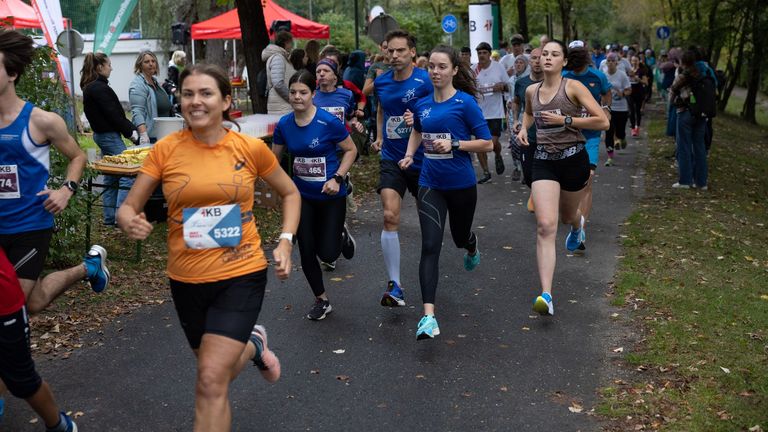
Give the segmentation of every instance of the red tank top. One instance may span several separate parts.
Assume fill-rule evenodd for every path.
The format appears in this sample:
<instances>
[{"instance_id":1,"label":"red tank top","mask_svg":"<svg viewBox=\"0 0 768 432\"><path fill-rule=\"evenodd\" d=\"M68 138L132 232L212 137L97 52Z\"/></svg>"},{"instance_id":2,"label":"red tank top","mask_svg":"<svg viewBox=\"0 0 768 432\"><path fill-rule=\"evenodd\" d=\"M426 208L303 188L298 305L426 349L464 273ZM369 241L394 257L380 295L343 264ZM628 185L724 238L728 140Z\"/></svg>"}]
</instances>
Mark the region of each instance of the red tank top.
<instances>
[{"instance_id":1,"label":"red tank top","mask_svg":"<svg viewBox=\"0 0 768 432\"><path fill-rule=\"evenodd\" d=\"M25 297L17 277L13 266L7 258L3 249L0 247L0 316L7 315L17 312L25 303Z\"/></svg>"}]
</instances>

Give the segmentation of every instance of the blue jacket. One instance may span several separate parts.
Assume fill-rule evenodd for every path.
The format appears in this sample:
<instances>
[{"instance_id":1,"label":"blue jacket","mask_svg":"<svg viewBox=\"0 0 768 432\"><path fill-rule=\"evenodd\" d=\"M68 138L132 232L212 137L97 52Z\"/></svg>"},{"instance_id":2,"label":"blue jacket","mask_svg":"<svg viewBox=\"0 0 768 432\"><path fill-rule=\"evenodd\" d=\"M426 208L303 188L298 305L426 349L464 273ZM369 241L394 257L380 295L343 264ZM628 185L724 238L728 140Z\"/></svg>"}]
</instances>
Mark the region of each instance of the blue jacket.
<instances>
[{"instance_id":1,"label":"blue jacket","mask_svg":"<svg viewBox=\"0 0 768 432\"><path fill-rule=\"evenodd\" d=\"M153 138L157 137L154 131L154 118L158 117L157 101L155 96L155 92L145 80L143 74L136 74L129 87L129 101L131 106L132 118L132 122L137 127L142 124L146 125L148 135ZM152 79L158 92L168 97L167 93L163 89L154 77Z\"/></svg>"}]
</instances>

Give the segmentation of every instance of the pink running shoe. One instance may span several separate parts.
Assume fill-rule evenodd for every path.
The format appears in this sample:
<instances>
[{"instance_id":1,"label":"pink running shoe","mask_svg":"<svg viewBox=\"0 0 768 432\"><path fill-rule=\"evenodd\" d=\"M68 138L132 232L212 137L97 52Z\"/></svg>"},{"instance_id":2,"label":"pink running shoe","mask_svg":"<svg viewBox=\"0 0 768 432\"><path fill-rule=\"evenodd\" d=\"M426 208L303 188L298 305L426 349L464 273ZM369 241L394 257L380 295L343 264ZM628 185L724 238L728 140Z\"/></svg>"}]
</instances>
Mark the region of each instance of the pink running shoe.
<instances>
[{"instance_id":1,"label":"pink running shoe","mask_svg":"<svg viewBox=\"0 0 768 432\"><path fill-rule=\"evenodd\" d=\"M252 360L255 366L258 367L264 379L271 383L275 382L280 378L281 372L281 368L279 360L272 351L268 349L267 340L267 334L265 328L260 325L255 325L250 336L250 341L256 346L256 354Z\"/></svg>"}]
</instances>

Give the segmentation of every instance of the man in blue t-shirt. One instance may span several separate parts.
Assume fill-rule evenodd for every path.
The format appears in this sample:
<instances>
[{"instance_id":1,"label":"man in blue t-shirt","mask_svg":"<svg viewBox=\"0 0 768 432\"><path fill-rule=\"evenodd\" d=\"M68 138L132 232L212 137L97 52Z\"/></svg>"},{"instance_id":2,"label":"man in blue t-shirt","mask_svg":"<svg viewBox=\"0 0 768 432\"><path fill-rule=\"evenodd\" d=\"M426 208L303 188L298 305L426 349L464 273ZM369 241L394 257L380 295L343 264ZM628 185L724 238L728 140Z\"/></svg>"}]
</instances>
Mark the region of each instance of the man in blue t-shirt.
<instances>
[{"instance_id":1,"label":"man in blue t-shirt","mask_svg":"<svg viewBox=\"0 0 768 432\"><path fill-rule=\"evenodd\" d=\"M407 189L415 198L418 192L418 182L423 155L423 150L419 150L414 156L414 164L406 170L401 170L397 163L404 157L411 131L408 119L412 118L416 99L433 94L433 87L426 70L414 67L416 52L415 38L405 30L393 30L386 35L390 70L377 77L374 82L374 91L378 102L377 119L377 139L372 143L373 150L381 151L379 191L384 212L384 226L381 236L382 251L389 279L387 289L381 300L382 306L405 306L404 296L400 283L400 248L398 232L402 199Z\"/></svg>"},{"instance_id":2,"label":"man in blue t-shirt","mask_svg":"<svg viewBox=\"0 0 768 432\"><path fill-rule=\"evenodd\" d=\"M93 245L82 263L68 269L51 273L40 279L54 227L54 217L66 209L69 201L76 192L87 160L86 156L69 134L62 118L56 114L41 110L17 96L15 86L32 60L34 50L32 39L17 32L3 29L0 33L0 218L0 246L14 266L26 298L29 313L39 312L78 280L87 279L94 291L101 292L108 286L109 274L105 266L106 250L98 245ZM50 172L50 150L51 144L69 160L64 181L56 190L47 188Z\"/></svg>"},{"instance_id":3,"label":"man in blue t-shirt","mask_svg":"<svg viewBox=\"0 0 768 432\"><path fill-rule=\"evenodd\" d=\"M609 114L611 101L611 85L604 73L590 66L591 58L582 40L576 40L569 43L568 58L568 64L569 70L563 71L563 76L581 82L590 92L595 99ZM599 147L601 136L601 131L582 129L581 131L586 140L585 147L589 156L590 168L590 176L581 205L581 213L587 221L592 205L592 186L594 175L599 159ZM578 249L583 251L585 247L582 243Z\"/></svg>"}]
</instances>

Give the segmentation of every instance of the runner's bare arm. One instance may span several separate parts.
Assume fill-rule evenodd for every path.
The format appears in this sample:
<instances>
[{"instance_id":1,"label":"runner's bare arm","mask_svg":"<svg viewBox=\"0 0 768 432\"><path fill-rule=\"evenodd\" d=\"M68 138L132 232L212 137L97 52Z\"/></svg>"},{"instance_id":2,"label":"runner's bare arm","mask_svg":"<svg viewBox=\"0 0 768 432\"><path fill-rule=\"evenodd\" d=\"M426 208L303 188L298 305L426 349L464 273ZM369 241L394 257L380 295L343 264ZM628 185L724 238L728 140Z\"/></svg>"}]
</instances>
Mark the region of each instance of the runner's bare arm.
<instances>
[{"instance_id":1,"label":"runner's bare arm","mask_svg":"<svg viewBox=\"0 0 768 432\"><path fill-rule=\"evenodd\" d=\"M404 158L399 161L399 165L402 170L404 170L411 166L413 162L413 156L421 144L422 138L421 133L414 128L412 128Z\"/></svg>"},{"instance_id":2,"label":"runner's bare arm","mask_svg":"<svg viewBox=\"0 0 768 432\"><path fill-rule=\"evenodd\" d=\"M275 191L282 198L282 232L295 235L298 227L301 209L301 198L298 190L295 184L282 168L278 167L268 175L263 178ZM282 280L286 279L289 275L291 270L291 260L292 242L286 239L280 239L278 246L273 250L273 258L275 262L275 271L278 278Z\"/></svg>"},{"instance_id":3,"label":"runner's bare arm","mask_svg":"<svg viewBox=\"0 0 768 432\"><path fill-rule=\"evenodd\" d=\"M65 181L80 182L87 159L86 155L68 132L64 120L58 115L34 107L30 118L32 139L39 143L49 142L69 160L67 168ZM70 198L75 193L63 185L57 189L40 191L37 195L49 195L44 203L45 209L51 213L58 214L66 208Z\"/></svg>"},{"instance_id":4,"label":"runner's bare arm","mask_svg":"<svg viewBox=\"0 0 768 432\"><path fill-rule=\"evenodd\" d=\"M376 139L370 146L376 151L380 151L382 146L383 140L383 114L382 107L380 103L377 104L376 124L376 128L377 132Z\"/></svg>"},{"instance_id":5,"label":"runner's bare arm","mask_svg":"<svg viewBox=\"0 0 768 432\"><path fill-rule=\"evenodd\" d=\"M329 178L337 173L344 178L349 171L357 156L357 149L352 139L349 135L342 141L336 145L343 150L343 155L336 173L328 173ZM335 195L339 192L341 185L334 178L330 178L324 183L322 190L324 194Z\"/></svg>"},{"instance_id":6,"label":"runner's bare arm","mask_svg":"<svg viewBox=\"0 0 768 432\"><path fill-rule=\"evenodd\" d=\"M151 195L160 183L160 181L146 174L139 173L125 200L118 210L116 216L117 225L127 234L129 238L136 240L142 240L147 238L152 231L154 226L147 220L143 210L144 206Z\"/></svg>"},{"instance_id":7,"label":"runner's bare arm","mask_svg":"<svg viewBox=\"0 0 768 432\"><path fill-rule=\"evenodd\" d=\"M536 86L529 86L526 90L525 94L526 102L526 106L519 132L517 134L518 143L523 146L529 146L528 137L528 130L533 124L532 99Z\"/></svg>"}]
</instances>

